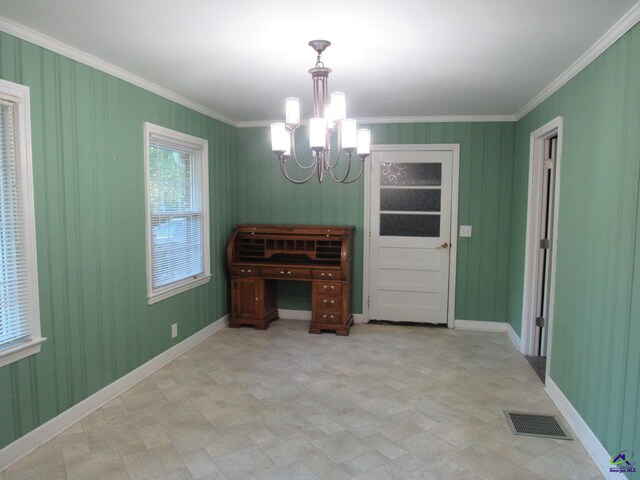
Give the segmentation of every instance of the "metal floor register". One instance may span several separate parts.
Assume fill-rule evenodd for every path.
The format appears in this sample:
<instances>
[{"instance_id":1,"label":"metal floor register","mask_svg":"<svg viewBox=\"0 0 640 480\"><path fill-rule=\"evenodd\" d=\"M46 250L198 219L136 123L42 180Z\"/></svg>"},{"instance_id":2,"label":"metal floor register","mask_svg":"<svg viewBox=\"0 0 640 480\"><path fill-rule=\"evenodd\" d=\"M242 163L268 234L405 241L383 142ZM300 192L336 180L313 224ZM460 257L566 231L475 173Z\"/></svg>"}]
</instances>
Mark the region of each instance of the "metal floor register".
<instances>
[{"instance_id":1,"label":"metal floor register","mask_svg":"<svg viewBox=\"0 0 640 480\"><path fill-rule=\"evenodd\" d=\"M535 436L540 437L561 439L572 440L572 437L568 434L568 430L555 415L536 414L510 411L504 411L508 423L513 433L517 435Z\"/></svg>"}]
</instances>

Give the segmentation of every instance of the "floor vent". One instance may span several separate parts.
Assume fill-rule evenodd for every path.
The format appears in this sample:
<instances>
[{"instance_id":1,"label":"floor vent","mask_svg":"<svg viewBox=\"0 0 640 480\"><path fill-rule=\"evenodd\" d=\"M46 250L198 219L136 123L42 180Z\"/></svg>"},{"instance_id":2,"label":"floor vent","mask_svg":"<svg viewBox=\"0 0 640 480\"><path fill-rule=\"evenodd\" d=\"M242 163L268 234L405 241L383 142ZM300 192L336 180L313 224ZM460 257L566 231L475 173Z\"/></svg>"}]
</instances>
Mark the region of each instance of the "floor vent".
<instances>
[{"instance_id":1,"label":"floor vent","mask_svg":"<svg viewBox=\"0 0 640 480\"><path fill-rule=\"evenodd\" d=\"M552 415L538 414L509 411L504 411L506 417L513 434L520 435L572 440L572 437L567 433L567 429L556 416Z\"/></svg>"}]
</instances>

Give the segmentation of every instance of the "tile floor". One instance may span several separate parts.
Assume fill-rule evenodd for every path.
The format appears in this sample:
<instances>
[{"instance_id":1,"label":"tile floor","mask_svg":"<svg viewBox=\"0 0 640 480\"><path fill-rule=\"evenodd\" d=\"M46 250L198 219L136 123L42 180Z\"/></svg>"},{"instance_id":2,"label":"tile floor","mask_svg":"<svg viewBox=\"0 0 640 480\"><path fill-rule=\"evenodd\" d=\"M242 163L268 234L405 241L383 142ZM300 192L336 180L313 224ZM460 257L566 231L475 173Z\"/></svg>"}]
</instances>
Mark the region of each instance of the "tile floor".
<instances>
[{"instance_id":1,"label":"tile floor","mask_svg":"<svg viewBox=\"0 0 640 480\"><path fill-rule=\"evenodd\" d=\"M35 479L57 480L121 479L284 480L328 479L521 480L584 480L602 478L578 441L555 440L512 435L503 415L504 409L557 413L533 370L505 335L435 328L356 324L349 337L307 334L308 322L279 320L267 331L248 329L224 329L0 474L0 480Z\"/></svg>"}]
</instances>

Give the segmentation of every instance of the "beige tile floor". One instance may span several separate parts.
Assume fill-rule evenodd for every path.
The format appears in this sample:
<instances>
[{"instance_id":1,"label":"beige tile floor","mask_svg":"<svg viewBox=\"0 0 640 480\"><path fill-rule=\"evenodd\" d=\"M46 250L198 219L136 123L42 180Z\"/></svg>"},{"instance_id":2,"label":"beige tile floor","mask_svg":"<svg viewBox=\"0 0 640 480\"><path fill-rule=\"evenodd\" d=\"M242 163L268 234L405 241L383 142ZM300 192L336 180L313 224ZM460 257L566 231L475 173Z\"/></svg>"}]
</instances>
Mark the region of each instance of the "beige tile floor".
<instances>
[{"instance_id":1,"label":"beige tile floor","mask_svg":"<svg viewBox=\"0 0 640 480\"><path fill-rule=\"evenodd\" d=\"M5 471L0 480L35 479L102 479L303 480L310 479L539 480L543 479L582 480L602 478L578 441L555 440L511 435L503 414L504 409L557 413L534 372L505 335L434 328L373 325L356 325L348 338L330 334L308 335L308 322L279 320L267 332L250 329L225 329L171 363Z\"/></svg>"}]
</instances>

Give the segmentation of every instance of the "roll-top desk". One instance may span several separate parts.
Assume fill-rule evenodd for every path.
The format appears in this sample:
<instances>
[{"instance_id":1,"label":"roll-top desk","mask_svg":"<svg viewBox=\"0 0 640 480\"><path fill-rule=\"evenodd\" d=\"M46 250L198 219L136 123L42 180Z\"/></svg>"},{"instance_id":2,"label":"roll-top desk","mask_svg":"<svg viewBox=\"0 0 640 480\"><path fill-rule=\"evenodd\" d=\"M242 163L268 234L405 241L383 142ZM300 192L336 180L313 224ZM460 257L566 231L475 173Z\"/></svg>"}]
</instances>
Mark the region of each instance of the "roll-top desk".
<instances>
[{"instance_id":1,"label":"roll-top desk","mask_svg":"<svg viewBox=\"0 0 640 480\"><path fill-rule=\"evenodd\" d=\"M312 317L308 333L319 333L323 330L335 331L337 335L348 335L353 319L351 308L353 248L353 227L331 226L238 225L229 240L227 247L227 259L231 280L232 313L229 322L229 327L253 326L257 329L267 329L270 322L278 318L276 302L276 280L312 281Z\"/></svg>"}]
</instances>

